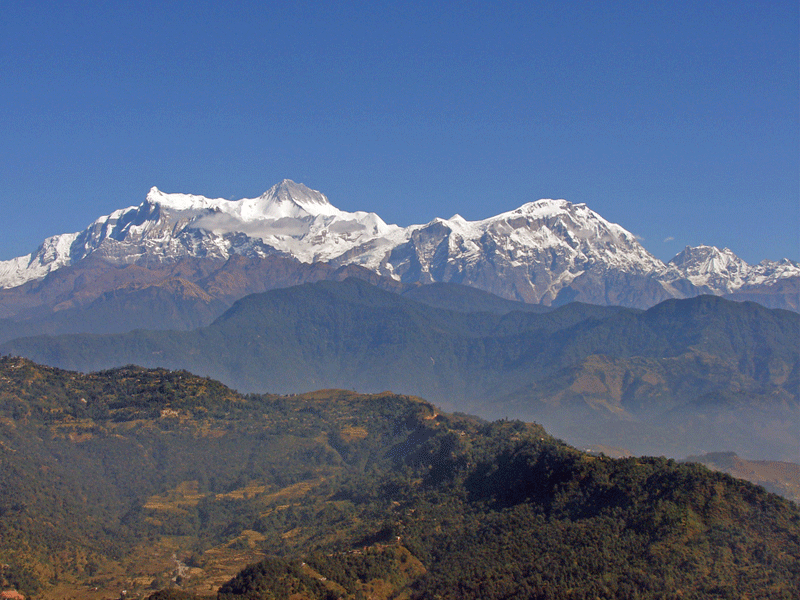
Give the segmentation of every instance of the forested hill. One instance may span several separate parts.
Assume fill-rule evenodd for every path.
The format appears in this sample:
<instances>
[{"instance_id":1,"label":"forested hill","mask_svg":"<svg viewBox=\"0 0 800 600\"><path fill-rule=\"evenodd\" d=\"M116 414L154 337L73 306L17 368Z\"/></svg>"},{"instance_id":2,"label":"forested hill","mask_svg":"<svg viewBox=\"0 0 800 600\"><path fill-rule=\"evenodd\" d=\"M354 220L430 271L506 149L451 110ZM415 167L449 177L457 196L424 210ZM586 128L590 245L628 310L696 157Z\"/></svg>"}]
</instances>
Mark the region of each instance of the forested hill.
<instances>
[{"instance_id":1,"label":"forested hill","mask_svg":"<svg viewBox=\"0 0 800 600\"><path fill-rule=\"evenodd\" d=\"M444 414L422 399L389 393L366 395L330 390L297 396L241 395L212 380L177 371L126 368L86 375L39 366L21 358L2 358L0 372L0 584L43 599L128 597L309 598L796 598L800 592L800 513L797 506L749 483L690 464L658 458L612 459L584 454L549 436L540 426L516 421L488 422L468 416Z\"/></svg>"},{"instance_id":2,"label":"forested hill","mask_svg":"<svg viewBox=\"0 0 800 600\"><path fill-rule=\"evenodd\" d=\"M0 351L62 368L90 371L131 364L187 370L210 376L243 391L297 393L323 388L355 389L361 392L393 391L420 396L447 408L492 419L507 417L539 422L576 443L600 443L674 457L728 450L753 459L794 460L800 439L796 425L800 407L799 314L709 296L667 301L646 311L573 303L542 314L515 311L499 314L439 309L353 279L342 282L321 282L247 296L209 326L189 332L141 330L119 335L72 335L18 339L0 346ZM440 288L439 304L451 295Z\"/></svg>"}]
</instances>

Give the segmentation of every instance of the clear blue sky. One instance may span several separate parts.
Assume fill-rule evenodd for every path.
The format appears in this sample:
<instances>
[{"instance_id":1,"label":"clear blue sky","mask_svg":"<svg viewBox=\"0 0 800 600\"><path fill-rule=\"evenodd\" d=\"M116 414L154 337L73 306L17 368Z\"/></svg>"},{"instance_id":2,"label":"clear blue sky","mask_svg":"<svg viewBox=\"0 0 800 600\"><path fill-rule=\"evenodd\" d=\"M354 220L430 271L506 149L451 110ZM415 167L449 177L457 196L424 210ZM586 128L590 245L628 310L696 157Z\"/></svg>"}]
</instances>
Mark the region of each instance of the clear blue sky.
<instances>
[{"instance_id":1,"label":"clear blue sky","mask_svg":"<svg viewBox=\"0 0 800 600\"><path fill-rule=\"evenodd\" d=\"M747 261L800 257L798 1L630 2L223 2L0 2L0 260L29 253L48 235L82 229L98 216L142 201L150 188L228 198L255 197L285 177L322 191L341 209L375 211L387 221L405 225L458 214L474 221L542 197L582 202L641 237L646 248L666 261L686 245L726 245Z\"/></svg>"}]
</instances>

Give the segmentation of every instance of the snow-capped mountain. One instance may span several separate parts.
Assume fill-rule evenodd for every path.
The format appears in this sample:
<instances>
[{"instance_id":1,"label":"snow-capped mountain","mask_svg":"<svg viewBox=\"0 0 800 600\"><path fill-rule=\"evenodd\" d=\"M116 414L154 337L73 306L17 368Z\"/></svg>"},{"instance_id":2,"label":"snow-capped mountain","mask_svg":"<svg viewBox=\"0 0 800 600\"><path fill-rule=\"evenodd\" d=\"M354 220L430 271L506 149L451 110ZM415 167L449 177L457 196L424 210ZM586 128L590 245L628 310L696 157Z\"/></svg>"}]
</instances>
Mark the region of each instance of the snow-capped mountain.
<instances>
[{"instance_id":1,"label":"snow-capped mountain","mask_svg":"<svg viewBox=\"0 0 800 600\"><path fill-rule=\"evenodd\" d=\"M712 246L687 247L667 263L667 269L658 277L663 281L669 283L675 283L682 280L686 280L699 289L707 293L718 294L730 293L744 285L752 271L751 267L727 248L721 250Z\"/></svg>"},{"instance_id":2,"label":"snow-capped mountain","mask_svg":"<svg viewBox=\"0 0 800 600\"><path fill-rule=\"evenodd\" d=\"M797 263L786 259L779 261L763 261L757 265L750 265L727 248L721 250L713 246L703 246L687 247L667 263L665 270L658 275L658 279L670 287L684 289L690 283L698 293L705 293L719 295L732 294L748 286L761 285L772 285L788 278L800 276L800 268Z\"/></svg>"},{"instance_id":3,"label":"snow-capped mountain","mask_svg":"<svg viewBox=\"0 0 800 600\"><path fill-rule=\"evenodd\" d=\"M0 263L0 288L9 288L44 277L49 272L75 263L94 253L113 264L126 264L175 261L185 257L214 258L224 260L236 254L259 257L277 253L290 255L303 262L328 261L353 247L378 237L389 238L402 229L385 223L376 214L363 212L348 213L333 206L323 194L285 179L257 198L234 201L184 194L166 194L153 187L142 204L118 210L98 219L82 232L59 235L49 238L32 254Z\"/></svg>"},{"instance_id":4,"label":"snow-capped mountain","mask_svg":"<svg viewBox=\"0 0 800 600\"><path fill-rule=\"evenodd\" d=\"M686 249L666 265L646 251L631 233L582 205L560 200L539 200L485 220L469 222L458 215L404 228L387 224L375 213L340 211L323 194L286 179L256 198L233 201L186 194L166 194L152 187L144 202L99 218L84 231L50 237L32 254L0 263L0 288L13 288L92 256L115 266L169 264L187 258L225 260L237 255L255 259L278 255L308 264L323 262L338 268L354 264L391 279L408 283L454 282L480 288L504 297L533 303L558 304L573 300L644 307L672 297L686 297L701 293L728 294L749 286L768 284L800 277L800 267L794 261L766 262L751 267L729 250L705 246Z\"/></svg>"},{"instance_id":5,"label":"snow-capped mountain","mask_svg":"<svg viewBox=\"0 0 800 600\"><path fill-rule=\"evenodd\" d=\"M593 274L618 273L633 278L646 278L663 267L662 263L646 251L629 231L602 218L583 204L572 204L564 200L538 200L516 209L481 221L470 222L457 215L448 220L437 219L428 224L408 228L405 240L383 255L380 263L368 262L364 264L380 273L400 280L427 283L438 281L454 282L481 288L501 296L537 303L552 304L565 288L575 289L580 282Z\"/></svg>"}]
</instances>

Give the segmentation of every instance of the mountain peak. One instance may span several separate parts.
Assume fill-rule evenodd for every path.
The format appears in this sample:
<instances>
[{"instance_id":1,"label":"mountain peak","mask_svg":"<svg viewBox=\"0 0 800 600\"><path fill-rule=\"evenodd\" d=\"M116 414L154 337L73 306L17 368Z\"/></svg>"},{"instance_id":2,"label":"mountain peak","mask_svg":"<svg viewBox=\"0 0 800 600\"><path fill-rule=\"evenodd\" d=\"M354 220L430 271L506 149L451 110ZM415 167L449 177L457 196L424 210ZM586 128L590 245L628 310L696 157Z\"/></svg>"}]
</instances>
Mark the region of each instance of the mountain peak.
<instances>
[{"instance_id":1,"label":"mountain peak","mask_svg":"<svg viewBox=\"0 0 800 600\"><path fill-rule=\"evenodd\" d=\"M669 264L685 266L705 263L710 261L727 263L741 263L746 264L728 248L719 249L715 246L703 245L692 247L687 245L684 249L669 261Z\"/></svg>"},{"instance_id":2,"label":"mountain peak","mask_svg":"<svg viewBox=\"0 0 800 600\"><path fill-rule=\"evenodd\" d=\"M144 204L163 204L167 198L168 194L166 194L160 190L156 186L152 186L148 192L146 196Z\"/></svg>"},{"instance_id":3,"label":"mountain peak","mask_svg":"<svg viewBox=\"0 0 800 600\"><path fill-rule=\"evenodd\" d=\"M339 212L329 201L327 197L320 192L311 189L301 183L296 183L289 179L285 179L268 190L258 199L265 201L266 212L275 205L293 205L312 215L325 214L335 214Z\"/></svg>"},{"instance_id":4,"label":"mountain peak","mask_svg":"<svg viewBox=\"0 0 800 600\"><path fill-rule=\"evenodd\" d=\"M703 291L718 294L729 293L744 285L752 271L751 267L728 248L720 249L715 246L702 245L694 247L688 246L669 261L666 272L661 277L666 281L673 282L684 278Z\"/></svg>"}]
</instances>

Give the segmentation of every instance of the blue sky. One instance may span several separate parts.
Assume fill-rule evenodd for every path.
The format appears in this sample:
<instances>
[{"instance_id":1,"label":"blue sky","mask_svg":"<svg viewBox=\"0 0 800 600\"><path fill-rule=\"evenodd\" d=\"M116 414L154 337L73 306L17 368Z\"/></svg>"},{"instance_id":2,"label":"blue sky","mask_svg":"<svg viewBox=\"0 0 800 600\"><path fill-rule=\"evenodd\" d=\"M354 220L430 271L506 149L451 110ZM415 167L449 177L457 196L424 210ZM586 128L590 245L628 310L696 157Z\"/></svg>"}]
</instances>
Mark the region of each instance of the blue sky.
<instances>
[{"instance_id":1,"label":"blue sky","mask_svg":"<svg viewBox=\"0 0 800 600\"><path fill-rule=\"evenodd\" d=\"M798 2L792 1L644 2L292 2L0 2L0 261L32 251L47 235L80 230L99 216L143 200L149 188L230 198L255 197L285 177L323 191L339 209L376 211L385 221L406 225L459 214L474 221L542 197L581 202L638 235L647 249L665 261L689 244L727 246L749 262L800 256Z\"/></svg>"}]
</instances>

